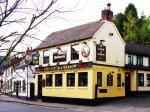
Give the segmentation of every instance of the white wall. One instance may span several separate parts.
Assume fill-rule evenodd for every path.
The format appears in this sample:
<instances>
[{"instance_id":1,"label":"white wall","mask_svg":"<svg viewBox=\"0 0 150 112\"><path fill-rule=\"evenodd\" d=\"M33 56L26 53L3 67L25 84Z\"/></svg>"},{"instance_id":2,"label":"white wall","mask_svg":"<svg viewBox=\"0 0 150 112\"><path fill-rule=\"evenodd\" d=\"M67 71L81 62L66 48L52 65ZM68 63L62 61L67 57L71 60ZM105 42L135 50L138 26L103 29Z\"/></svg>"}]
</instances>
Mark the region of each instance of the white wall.
<instances>
[{"instance_id":1,"label":"white wall","mask_svg":"<svg viewBox=\"0 0 150 112\"><path fill-rule=\"evenodd\" d=\"M35 71L35 67L34 66L30 67L28 65L28 70L26 66L25 69L20 68L15 70L14 72L13 70L13 81L12 79L13 83L13 91L14 89L14 82L17 81L21 81L21 86L23 86L23 85L22 81L25 80L26 82L26 91L23 91L21 87L21 91L19 92L19 96L23 96L26 97L27 95L27 73L28 75L28 95L30 98L30 83L33 82L34 82L34 76L33 72ZM16 92L14 92L13 95L16 95Z\"/></svg>"},{"instance_id":2,"label":"white wall","mask_svg":"<svg viewBox=\"0 0 150 112\"><path fill-rule=\"evenodd\" d=\"M107 21L105 21L105 22L99 30L95 33L94 38L96 39L96 43L99 43L101 39L102 40L105 40L105 42L103 42L103 45L106 46L106 61L97 61L95 60L96 63L104 64L109 65L120 66L124 66L125 60L124 62L125 56L125 44L116 27L114 23ZM113 36L109 36L109 33L113 33ZM93 54L95 54L94 57L96 57L96 53ZM96 48L95 49L96 51Z\"/></svg>"}]
</instances>

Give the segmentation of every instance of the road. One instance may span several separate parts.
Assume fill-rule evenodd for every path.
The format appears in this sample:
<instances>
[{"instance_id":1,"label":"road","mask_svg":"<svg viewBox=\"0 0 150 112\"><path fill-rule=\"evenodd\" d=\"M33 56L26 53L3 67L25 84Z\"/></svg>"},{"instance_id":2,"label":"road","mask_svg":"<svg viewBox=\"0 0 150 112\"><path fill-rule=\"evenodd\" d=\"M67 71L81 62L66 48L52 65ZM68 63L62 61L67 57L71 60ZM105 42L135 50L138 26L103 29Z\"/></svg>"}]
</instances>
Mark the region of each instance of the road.
<instances>
[{"instance_id":1,"label":"road","mask_svg":"<svg viewBox=\"0 0 150 112\"><path fill-rule=\"evenodd\" d=\"M59 108L57 109L55 108L41 107L33 105L28 105L16 103L8 102L0 102L0 112L76 112L72 110L68 110Z\"/></svg>"}]
</instances>

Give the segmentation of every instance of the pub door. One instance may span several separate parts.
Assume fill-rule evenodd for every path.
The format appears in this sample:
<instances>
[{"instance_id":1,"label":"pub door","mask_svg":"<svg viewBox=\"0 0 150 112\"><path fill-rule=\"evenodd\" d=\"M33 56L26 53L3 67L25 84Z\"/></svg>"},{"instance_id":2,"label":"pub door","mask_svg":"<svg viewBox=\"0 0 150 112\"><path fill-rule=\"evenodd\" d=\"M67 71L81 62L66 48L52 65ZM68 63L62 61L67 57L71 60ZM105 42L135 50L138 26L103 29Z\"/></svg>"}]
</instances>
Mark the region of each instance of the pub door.
<instances>
[{"instance_id":1,"label":"pub door","mask_svg":"<svg viewBox=\"0 0 150 112\"><path fill-rule=\"evenodd\" d=\"M38 75L38 97L39 99L42 98L42 75Z\"/></svg>"},{"instance_id":2,"label":"pub door","mask_svg":"<svg viewBox=\"0 0 150 112\"><path fill-rule=\"evenodd\" d=\"M126 72L125 75L125 96L130 96L131 94L131 74L128 72Z\"/></svg>"}]
</instances>

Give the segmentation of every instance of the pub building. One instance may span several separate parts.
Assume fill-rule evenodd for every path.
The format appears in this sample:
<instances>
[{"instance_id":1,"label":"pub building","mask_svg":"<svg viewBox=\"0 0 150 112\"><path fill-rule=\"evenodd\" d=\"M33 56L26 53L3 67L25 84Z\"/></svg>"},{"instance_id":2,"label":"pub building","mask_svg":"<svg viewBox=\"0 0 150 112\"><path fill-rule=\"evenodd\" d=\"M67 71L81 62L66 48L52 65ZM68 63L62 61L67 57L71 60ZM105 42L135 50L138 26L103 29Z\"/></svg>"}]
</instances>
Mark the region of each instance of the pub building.
<instances>
[{"instance_id":1,"label":"pub building","mask_svg":"<svg viewBox=\"0 0 150 112\"><path fill-rule=\"evenodd\" d=\"M103 10L101 14L102 16L100 20L92 22L71 28L60 31L55 32L49 35L40 45L35 48L36 53L33 57L33 62L35 65L35 96L38 98L42 98L43 101L57 99L57 101L61 99L74 99L95 101L97 99L106 98L110 98L123 97L127 95L136 88L136 72L135 68L131 68L127 66L127 56L129 52L125 51L126 44L123 40L115 25L112 21L113 17L113 13L110 9L111 4L107 4L107 8ZM143 76L143 74L142 76L138 76L141 81ZM138 90L142 90L142 88L138 86ZM138 71L140 73L146 73L143 71ZM126 77L130 75L132 77Z\"/></svg>"}]
</instances>

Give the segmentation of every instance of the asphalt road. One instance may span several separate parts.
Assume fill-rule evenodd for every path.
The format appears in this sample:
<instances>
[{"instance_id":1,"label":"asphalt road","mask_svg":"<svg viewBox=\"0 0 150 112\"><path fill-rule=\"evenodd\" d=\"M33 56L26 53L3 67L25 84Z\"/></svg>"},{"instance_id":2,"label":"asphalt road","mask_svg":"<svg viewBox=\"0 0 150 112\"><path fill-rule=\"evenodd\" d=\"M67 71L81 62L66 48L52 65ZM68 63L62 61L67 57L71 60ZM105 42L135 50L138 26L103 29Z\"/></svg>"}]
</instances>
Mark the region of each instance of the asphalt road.
<instances>
[{"instance_id":1,"label":"asphalt road","mask_svg":"<svg viewBox=\"0 0 150 112\"><path fill-rule=\"evenodd\" d=\"M33 105L28 105L16 103L8 102L0 102L0 112L76 112L72 110L60 109L62 108L57 109L55 108L41 107Z\"/></svg>"}]
</instances>

